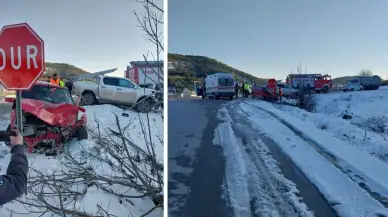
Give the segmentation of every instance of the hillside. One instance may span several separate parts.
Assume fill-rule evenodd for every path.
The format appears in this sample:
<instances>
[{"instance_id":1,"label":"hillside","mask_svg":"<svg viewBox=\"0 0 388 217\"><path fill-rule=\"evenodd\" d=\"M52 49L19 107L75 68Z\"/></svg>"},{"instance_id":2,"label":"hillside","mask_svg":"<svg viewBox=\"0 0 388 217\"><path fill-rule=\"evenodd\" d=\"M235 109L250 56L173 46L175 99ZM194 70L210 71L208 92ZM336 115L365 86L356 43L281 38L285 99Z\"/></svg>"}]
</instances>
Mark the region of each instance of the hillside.
<instances>
[{"instance_id":1,"label":"hillside","mask_svg":"<svg viewBox=\"0 0 388 217\"><path fill-rule=\"evenodd\" d=\"M45 75L52 75L54 72L58 74L64 78L67 79L67 78L83 74L90 73L86 71L73 65L68 64L64 63L54 63L46 62L46 66L47 70L46 69Z\"/></svg>"},{"instance_id":2,"label":"hillside","mask_svg":"<svg viewBox=\"0 0 388 217\"><path fill-rule=\"evenodd\" d=\"M227 72L232 73L237 81L241 82L245 80L259 84L266 84L267 80L268 79L258 78L249 74L234 68L218 61L214 59L203 56L185 55L177 54L173 54L169 53L168 56L168 60L173 63L173 68L169 66L168 75L168 84L174 86L179 90L185 87L192 88L194 81L202 81L208 75L217 72Z\"/></svg>"},{"instance_id":3,"label":"hillside","mask_svg":"<svg viewBox=\"0 0 388 217\"><path fill-rule=\"evenodd\" d=\"M352 78L354 76L343 76L345 77L341 77L333 78L333 84L345 84L347 81L348 80Z\"/></svg>"}]
</instances>

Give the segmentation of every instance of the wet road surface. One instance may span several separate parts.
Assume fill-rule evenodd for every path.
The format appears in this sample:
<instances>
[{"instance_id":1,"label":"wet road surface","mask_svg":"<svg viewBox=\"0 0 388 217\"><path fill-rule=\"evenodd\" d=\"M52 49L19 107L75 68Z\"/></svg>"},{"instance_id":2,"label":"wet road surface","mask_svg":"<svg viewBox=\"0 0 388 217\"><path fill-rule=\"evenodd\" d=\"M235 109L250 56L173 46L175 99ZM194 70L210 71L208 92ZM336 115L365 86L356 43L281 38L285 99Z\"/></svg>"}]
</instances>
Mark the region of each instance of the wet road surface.
<instances>
[{"instance_id":1,"label":"wet road surface","mask_svg":"<svg viewBox=\"0 0 388 217\"><path fill-rule=\"evenodd\" d=\"M240 100L184 100L170 101L168 109L168 144L169 168L168 172L169 216L186 217L261 216L311 216L313 211L318 216L330 217L336 215L318 191L280 150L270 138L255 129L250 128L246 117L238 111ZM292 181L300 192L295 198L303 196L302 205L306 204L308 208L304 211L290 199L291 190L287 183L288 179ZM275 173L268 156L270 152L271 159L276 160L279 164L280 175ZM229 123L224 119L229 118Z\"/></svg>"}]
</instances>

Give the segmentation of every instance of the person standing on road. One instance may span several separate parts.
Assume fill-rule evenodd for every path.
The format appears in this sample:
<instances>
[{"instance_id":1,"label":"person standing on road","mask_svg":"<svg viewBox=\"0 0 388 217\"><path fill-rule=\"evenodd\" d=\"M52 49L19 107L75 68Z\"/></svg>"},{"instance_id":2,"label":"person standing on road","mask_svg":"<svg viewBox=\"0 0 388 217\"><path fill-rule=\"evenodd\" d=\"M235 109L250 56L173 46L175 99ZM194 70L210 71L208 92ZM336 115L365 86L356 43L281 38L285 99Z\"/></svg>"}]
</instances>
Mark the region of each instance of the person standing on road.
<instances>
[{"instance_id":1,"label":"person standing on road","mask_svg":"<svg viewBox=\"0 0 388 217\"><path fill-rule=\"evenodd\" d=\"M241 86L243 98L245 98L245 82L243 82Z\"/></svg>"},{"instance_id":2,"label":"person standing on road","mask_svg":"<svg viewBox=\"0 0 388 217\"><path fill-rule=\"evenodd\" d=\"M205 79L203 83L203 87L202 90L203 88L203 93L202 93L205 98L206 96L206 83Z\"/></svg>"},{"instance_id":3,"label":"person standing on road","mask_svg":"<svg viewBox=\"0 0 388 217\"><path fill-rule=\"evenodd\" d=\"M247 82L244 84L244 88L245 96L243 97L248 98L249 86Z\"/></svg>"},{"instance_id":4,"label":"person standing on road","mask_svg":"<svg viewBox=\"0 0 388 217\"><path fill-rule=\"evenodd\" d=\"M238 87L238 82L236 82L235 87L235 93L237 99L238 97L238 89L239 85Z\"/></svg>"},{"instance_id":5,"label":"person standing on road","mask_svg":"<svg viewBox=\"0 0 388 217\"><path fill-rule=\"evenodd\" d=\"M282 102L282 100L283 92L281 87L279 87L279 101Z\"/></svg>"},{"instance_id":6,"label":"person standing on road","mask_svg":"<svg viewBox=\"0 0 388 217\"><path fill-rule=\"evenodd\" d=\"M1 206L15 199L25 193L27 188L28 162L26 152L26 147L22 143L23 139L19 131L13 130L12 132L17 136L10 136L11 154L12 156L5 175L0 175L0 206Z\"/></svg>"}]
</instances>

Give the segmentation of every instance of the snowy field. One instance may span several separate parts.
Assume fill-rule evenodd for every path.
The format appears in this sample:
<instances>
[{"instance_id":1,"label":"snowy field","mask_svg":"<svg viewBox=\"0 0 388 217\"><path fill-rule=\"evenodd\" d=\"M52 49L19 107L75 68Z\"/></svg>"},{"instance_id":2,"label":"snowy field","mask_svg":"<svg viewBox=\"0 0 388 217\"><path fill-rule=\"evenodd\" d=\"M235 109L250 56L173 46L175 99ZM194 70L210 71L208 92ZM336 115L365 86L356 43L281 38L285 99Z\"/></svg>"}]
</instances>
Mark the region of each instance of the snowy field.
<instances>
[{"instance_id":1,"label":"snowy field","mask_svg":"<svg viewBox=\"0 0 388 217\"><path fill-rule=\"evenodd\" d=\"M119 117L121 128L125 129L124 134L129 140L140 147L143 151L147 152L147 144L153 144L157 160L160 165L163 165L163 119L161 114L150 113L148 122L145 114L139 114L132 111L125 111L129 117L122 116L123 110L110 105L85 106L88 119L88 129L93 133L89 133L89 139L82 141L74 141L66 145L69 155L73 157L85 157L85 161L97 176L104 177L108 177L119 180L120 178L110 164L111 163L119 167L123 164L112 159L108 164L94 159L88 161L86 153L98 153L102 156L107 156L99 150L96 150L97 139L92 135L98 133L97 126L99 126L102 137L105 138L110 132L109 128L115 131L118 131L114 114ZM66 198L61 202L65 204L60 204L58 198L54 198L50 201L52 205L58 206L63 205L64 209L76 209L91 214L91 216L108 216L101 210L105 210L114 216L124 217L131 216L141 216L155 206L151 198L142 196L143 194L131 188L115 187L115 183L108 188L113 189L114 195L102 190L104 185L92 184L83 182L79 182L69 187L75 192L79 192L81 187L83 194L72 200ZM30 154L29 159L30 167L38 171L49 175L61 170L66 171L72 170L63 165L64 159L62 155L55 157L49 157L42 155ZM36 213L32 213L33 208L24 205L14 200L0 208L0 216L11 216L15 217L24 216L57 216L50 213L42 215L42 212ZM1 143L0 150L0 167L1 171L5 172L10 159L9 148ZM0 114L0 128L5 129L9 122L8 114ZM163 210L158 208L147 216L163 216ZM114 136L109 139L121 142L120 138ZM38 174L30 169L30 177ZM30 195L23 195L21 201ZM152 132L148 132L148 123ZM146 131L145 136L143 132L142 126ZM119 194L128 196L118 196Z\"/></svg>"},{"instance_id":2,"label":"snowy field","mask_svg":"<svg viewBox=\"0 0 388 217\"><path fill-rule=\"evenodd\" d=\"M369 91L323 94L316 95L317 103L316 112L312 113L290 106L274 104L258 100L248 100L240 104L241 110L249 116L253 125L268 135L275 141L285 154L289 156L305 175L319 190L340 216L388 216L388 173L382 171L388 171L388 135L387 131L388 117L388 88L382 88L375 91ZM341 115L346 111L354 117L350 120L344 120Z\"/></svg>"}]
</instances>

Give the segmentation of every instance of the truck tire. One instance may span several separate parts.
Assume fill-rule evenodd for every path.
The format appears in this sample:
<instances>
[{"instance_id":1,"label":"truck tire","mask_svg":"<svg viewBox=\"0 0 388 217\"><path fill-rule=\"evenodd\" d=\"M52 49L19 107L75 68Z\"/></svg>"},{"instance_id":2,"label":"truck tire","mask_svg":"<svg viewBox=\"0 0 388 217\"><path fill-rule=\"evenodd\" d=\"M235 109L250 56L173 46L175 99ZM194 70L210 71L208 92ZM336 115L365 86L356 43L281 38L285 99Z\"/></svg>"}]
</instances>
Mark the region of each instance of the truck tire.
<instances>
[{"instance_id":1,"label":"truck tire","mask_svg":"<svg viewBox=\"0 0 388 217\"><path fill-rule=\"evenodd\" d=\"M232 100L233 100L233 96L229 96L229 99Z\"/></svg>"},{"instance_id":2,"label":"truck tire","mask_svg":"<svg viewBox=\"0 0 388 217\"><path fill-rule=\"evenodd\" d=\"M96 100L96 98L93 92L87 91L88 92L84 92L82 95L80 103L82 105L91 105L95 104Z\"/></svg>"},{"instance_id":3,"label":"truck tire","mask_svg":"<svg viewBox=\"0 0 388 217\"><path fill-rule=\"evenodd\" d=\"M329 89L329 87L328 86L324 86L323 89L323 90L324 93L328 93Z\"/></svg>"}]
</instances>

